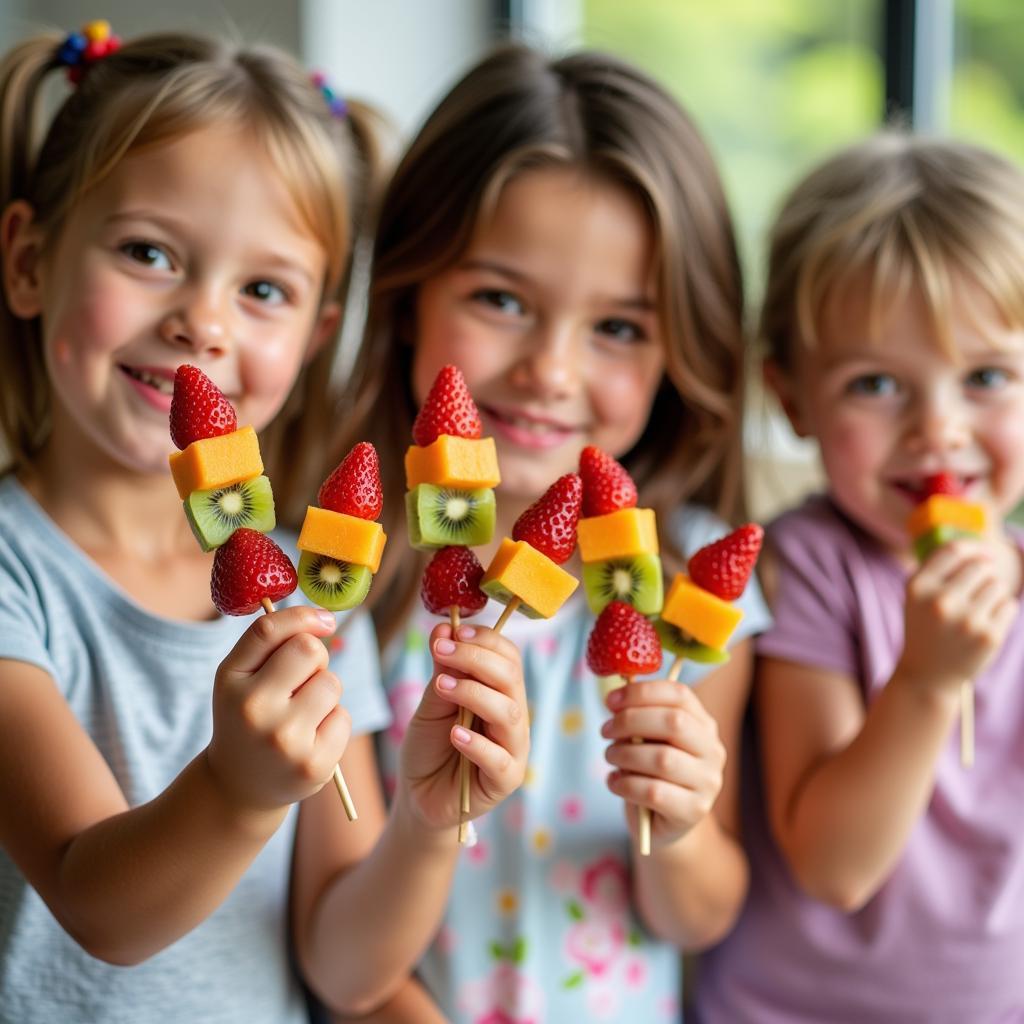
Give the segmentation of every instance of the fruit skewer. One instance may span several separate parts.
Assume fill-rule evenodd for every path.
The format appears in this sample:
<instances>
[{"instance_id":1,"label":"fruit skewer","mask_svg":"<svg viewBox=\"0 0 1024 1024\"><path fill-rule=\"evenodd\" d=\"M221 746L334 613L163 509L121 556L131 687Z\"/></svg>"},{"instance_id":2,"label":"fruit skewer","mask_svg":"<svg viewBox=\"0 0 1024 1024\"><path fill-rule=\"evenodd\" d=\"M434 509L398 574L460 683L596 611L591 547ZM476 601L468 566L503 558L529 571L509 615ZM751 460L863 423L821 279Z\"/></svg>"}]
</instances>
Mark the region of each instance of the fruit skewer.
<instances>
[{"instance_id":1,"label":"fruit skewer","mask_svg":"<svg viewBox=\"0 0 1024 1024\"><path fill-rule=\"evenodd\" d=\"M318 506L308 506L297 544L301 553L298 568L298 584L305 596L315 604L334 612L351 609L364 602L379 565L387 538L377 520L383 510L383 495L376 449L367 442L359 442L344 458L324 482L318 492ZM340 767L336 766L333 779L349 821L357 820L358 815Z\"/></svg>"},{"instance_id":2,"label":"fruit skewer","mask_svg":"<svg viewBox=\"0 0 1024 1024\"><path fill-rule=\"evenodd\" d=\"M448 364L439 371L412 426L413 445L406 451L406 509L410 545L417 550L465 551L471 558L449 554L439 561L436 554L424 573L422 594L425 605L436 614L449 615L453 638L462 615L474 613L459 609L459 593L446 595L452 598L451 604L440 603L440 588L430 576L440 577L459 566L472 576L479 564L469 547L491 542L495 521L494 487L500 482L494 439L482 437L482 420L459 368ZM460 843L468 842L471 786L470 762L460 754ZM458 726L471 730L474 716L465 708L458 709ZM465 599L474 605L478 598L467 590ZM479 595L481 609L487 598Z\"/></svg>"},{"instance_id":3,"label":"fruit skewer","mask_svg":"<svg viewBox=\"0 0 1024 1024\"><path fill-rule=\"evenodd\" d=\"M958 537L983 535L986 525L985 509L982 505L962 499L963 489L959 479L947 471L929 475L923 482L924 498L910 514L907 526L918 562L922 562L936 549ZM974 761L974 679L962 680L960 688L960 759L963 767L970 767Z\"/></svg>"},{"instance_id":4,"label":"fruit skewer","mask_svg":"<svg viewBox=\"0 0 1024 1024\"><path fill-rule=\"evenodd\" d=\"M661 641L650 621L627 603L613 600L600 613L588 639L586 658L588 666L598 676L622 676L628 685L634 683L636 676L656 672L662 663ZM638 805L638 845L641 856L649 856L651 849L651 813L649 808ZM639 736L631 741L638 744L644 742Z\"/></svg>"}]
</instances>

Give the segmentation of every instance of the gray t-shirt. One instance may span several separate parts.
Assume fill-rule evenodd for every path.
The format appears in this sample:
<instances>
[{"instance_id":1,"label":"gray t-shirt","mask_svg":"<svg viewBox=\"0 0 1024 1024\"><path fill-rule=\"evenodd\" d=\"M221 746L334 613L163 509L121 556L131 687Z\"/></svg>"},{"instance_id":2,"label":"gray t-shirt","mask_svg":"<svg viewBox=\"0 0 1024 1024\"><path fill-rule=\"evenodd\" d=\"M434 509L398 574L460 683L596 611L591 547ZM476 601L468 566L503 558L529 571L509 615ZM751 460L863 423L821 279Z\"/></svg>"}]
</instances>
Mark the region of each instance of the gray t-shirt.
<instances>
[{"instance_id":1,"label":"gray t-shirt","mask_svg":"<svg viewBox=\"0 0 1024 1024\"><path fill-rule=\"evenodd\" d=\"M158 796L208 742L212 731L211 694L216 667L252 620L228 617L206 622L179 622L160 618L140 608L63 534L11 475L0 480L0 658L30 662L47 671L108 763L133 807ZM0 848L0 1021L4 1024L173 1024L285 1024L307 1020L301 991L288 959L288 879L297 812L295 806L223 904L209 918L177 942L137 967L114 967L90 957L64 931L4 851ZM351 714L355 733L373 732L388 724L390 714L381 690L376 643L368 616L356 613L341 624L331 665L346 686L342 701ZM276 537L288 551L295 538ZM346 937L338 936L339 955L344 955Z\"/></svg>"}]
</instances>

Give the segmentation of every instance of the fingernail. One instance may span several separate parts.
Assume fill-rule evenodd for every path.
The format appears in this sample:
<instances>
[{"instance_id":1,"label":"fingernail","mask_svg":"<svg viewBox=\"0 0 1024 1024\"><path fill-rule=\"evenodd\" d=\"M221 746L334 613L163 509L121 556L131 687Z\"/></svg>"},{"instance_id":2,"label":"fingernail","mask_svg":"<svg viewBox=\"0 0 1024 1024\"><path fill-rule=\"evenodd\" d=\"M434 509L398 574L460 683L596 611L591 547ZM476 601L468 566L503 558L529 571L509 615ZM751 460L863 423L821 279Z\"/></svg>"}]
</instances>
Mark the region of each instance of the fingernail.
<instances>
[{"instance_id":1,"label":"fingernail","mask_svg":"<svg viewBox=\"0 0 1024 1024\"><path fill-rule=\"evenodd\" d=\"M440 639L435 642L435 653L442 655L451 655L456 649L456 645L450 639Z\"/></svg>"},{"instance_id":2,"label":"fingernail","mask_svg":"<svg viewBox=\"0 0 1024 1024\"><path fill-rule=\"evenodd\" d=\"M436 680L438 688L447 691L455 690L457 683L455 678L445 674L440 674Z\"/></svg>"},{"instance_id":3,"label":"fingernail","mask_svg":"<svg viewBox=\"0 0 1024 1024\"><path fill-rule=\"evenodd\" d=\"M604 737L609 737L612 730L610 721L606 721L600 728L600 734Z\"/></svg>"},{"instance_id":4,"label":"fingernail","mask_svg":"<svg viewBox=\"0 0 1024 1024\"><path fill-rule=\"evenodd\" d=\"M476 636L476 629L471 626L461 626L458 631L458 636L460 639L467 640L471 639Z\"/></svg>"},{"instance_id":5,"label":"fingernail","mask_svg":"<svg viewBox=\"0 0 1024 1024\"><path fill-rule=\"evenodd\" d=\"M619 706L625 698L621 688L610 691L606 699L606 705L613 708Z\"/></svg>"},{"instance_id":6,"label":"fingernail","mask_svg":"<svg viewBox=\"0 0 1024 1024\"><path fill-rule=\"evenodd\" d=\"M471 739L471 732L461 727L457 726L452 730L453 739L461 745L467 745Z\"/></svg>"},{"instance_id":7,"label":"fingernail","mask_svg":"<svg viewBox=\"0 0 1024 1024\"><path fill-rule=\"evenodd\" d=\"M318 619L323 625L332 629L336 628L336 619L333 613L325 610L318 610L316 613Z\"/></svg>"}]
</instances>

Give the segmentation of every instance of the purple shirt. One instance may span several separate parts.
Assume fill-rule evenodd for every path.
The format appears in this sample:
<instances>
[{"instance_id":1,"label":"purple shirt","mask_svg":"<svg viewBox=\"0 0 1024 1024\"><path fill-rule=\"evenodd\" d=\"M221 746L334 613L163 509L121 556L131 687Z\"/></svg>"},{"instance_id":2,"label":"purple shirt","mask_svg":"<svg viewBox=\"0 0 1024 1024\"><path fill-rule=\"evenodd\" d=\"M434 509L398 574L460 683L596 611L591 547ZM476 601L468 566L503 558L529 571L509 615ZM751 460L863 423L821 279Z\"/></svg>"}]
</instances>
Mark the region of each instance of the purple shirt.
<instances>
[{"instance_id":1,"label":"purple shirt","mask_svg":"<svg viewBox=\"0 0 1024 1024\"><path fill-rule=\"evenodd\" d=\"M986 1024L1024 1019L1024 627L1019 616L992 665L976 677L976 760L969 770L960 765L958 728L954 727L936 766L935 790L892 875L864 908L848 915L800 893L772 841L755 783L746 787L744 824L752 867L751 890L745 910L732 933L702 960L698 998L699 1019L706 1024L863 1024L868 1021ZM877 698L902 652L906 571L874 541L844 518L827 499L818 497L778 519L769 530L780 564L774 628L757 643L760 654L846 673L860 682L867 705Z\"/></svg>"}]
</instances>

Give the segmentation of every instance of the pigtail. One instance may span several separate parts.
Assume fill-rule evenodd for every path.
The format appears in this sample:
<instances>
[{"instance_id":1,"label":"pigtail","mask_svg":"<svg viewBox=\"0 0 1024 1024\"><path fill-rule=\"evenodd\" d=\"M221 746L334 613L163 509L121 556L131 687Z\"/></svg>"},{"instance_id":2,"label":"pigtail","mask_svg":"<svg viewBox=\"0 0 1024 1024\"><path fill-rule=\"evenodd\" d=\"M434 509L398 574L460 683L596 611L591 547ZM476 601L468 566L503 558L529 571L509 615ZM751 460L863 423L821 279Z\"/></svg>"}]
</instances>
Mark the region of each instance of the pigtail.
<instances>
[{"instance_id":1,"label":"pigtail","mask_svg":"<svg viewBox=\"0 0 1024 1024\"><path fill-rule=\"evenodd\" d=\"M57 32L37 36L14 47L0 63L0 213L14 200L27 198L40 142L41 100L42 86L48 73L57 66L55 56L62 38ZM38 320L26 321L13 315L7 304L5 292L0 308L0 441L1 455L18 465L37 450L45 433L47 402ZM0 251L0 270L4 258Z\"/></svg>"}]
</instances>

